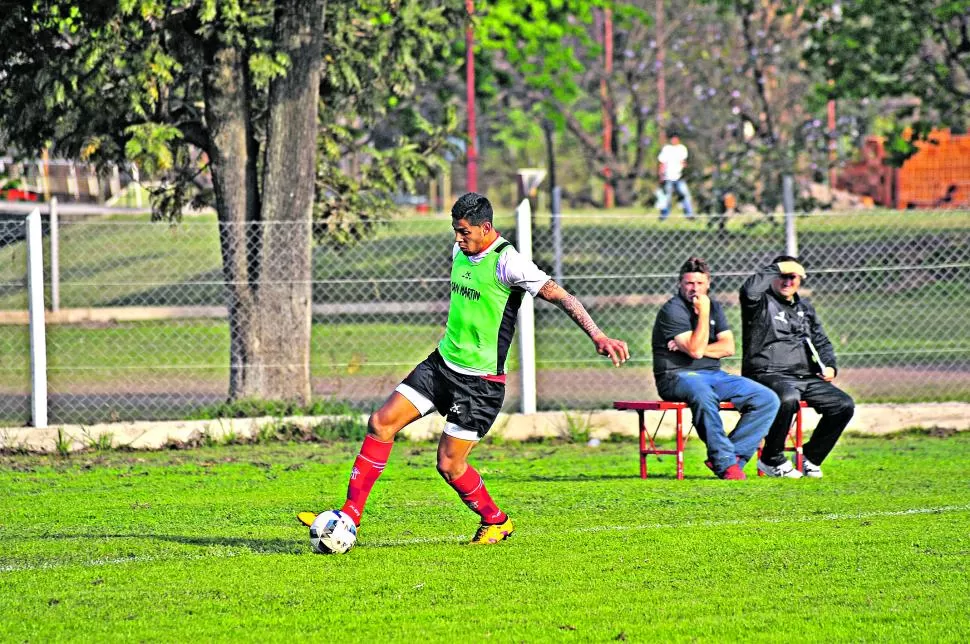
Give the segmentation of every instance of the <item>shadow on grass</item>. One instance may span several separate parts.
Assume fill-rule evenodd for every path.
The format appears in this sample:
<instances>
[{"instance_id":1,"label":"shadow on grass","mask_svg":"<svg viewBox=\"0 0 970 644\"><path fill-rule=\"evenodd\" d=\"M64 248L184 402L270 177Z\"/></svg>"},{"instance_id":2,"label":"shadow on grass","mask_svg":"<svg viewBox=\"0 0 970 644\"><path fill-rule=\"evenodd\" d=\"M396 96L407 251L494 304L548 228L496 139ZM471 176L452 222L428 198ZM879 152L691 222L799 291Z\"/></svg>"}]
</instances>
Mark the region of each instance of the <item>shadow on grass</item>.
<instances>
[{"instance_id":1,"label":"shadow on grass","mask_svg":"<svg viewBox=\"0 0 970 644\"><path fill-rule=\"evenodd\" d=\"M314 554L310 547L303 528L300 532L300 536L293 539L271 538L266 539L221 537L199 537L175 535L125 534L102 534L76 535L75 538L107 539L122 538L152 539L188 545L206 547L216 546L245 548L256 554L283 554L304 556ZM364 539L360 543L368 548L394 548L421 545L449 544L464 545L471 536L412 537L407 535L401 538L383 538L372 541Z\"/></svg>"},{"instance_id":2,"label":"shadow on grass","mask_svg":"<svg viewBox=\"0 0 970 644\"><path fill-rule=\"evenodd\" d=\"M304 544L305 539L261 538L206 537L199 537L175 535L145 535L149 538L188 545L201 546L239 546L261 554L306 554L307 550Z\"/></svg>"},{"instance_id":3,"label":"shadow on grass","mask_svg":"<svg viewBox=\"0 0 970 644\"><path fill-rule=\"evenodd\" d=\"M529 475L518 477L502 477L505 481L534 482L540 483L547 482L585 482L641 480L638 472L633 472L629 474L574 474L552 475ZM650 472L648 477L643 483L647 483L653 479L664 480L677 480L675 473L656 473ZM684 474L684 481L693 480L698 481L717 480L711 473L705 474Z\"/></svg>"},{"instance_id":4,"label":"shadow on grass","mask_svg":"<svg viewBox=\"0 0 970 644\"><path fill-rule=\"evenodd\" d=\"M127 539L156 540L193 546L208 547L216 546L245 548L255 553L264 554L285 554L304 555L308 553L308 548L304 543L305 539L296 537L292 539L274 538L245 538L226 536L205 537L201 536L169 535L142 533L123 534L119 533L91 533L87 534L53 534L32 536L28 539L46 539L62 541L66 539L87 539L96 540Z\"/></svg>"}]
</instances>

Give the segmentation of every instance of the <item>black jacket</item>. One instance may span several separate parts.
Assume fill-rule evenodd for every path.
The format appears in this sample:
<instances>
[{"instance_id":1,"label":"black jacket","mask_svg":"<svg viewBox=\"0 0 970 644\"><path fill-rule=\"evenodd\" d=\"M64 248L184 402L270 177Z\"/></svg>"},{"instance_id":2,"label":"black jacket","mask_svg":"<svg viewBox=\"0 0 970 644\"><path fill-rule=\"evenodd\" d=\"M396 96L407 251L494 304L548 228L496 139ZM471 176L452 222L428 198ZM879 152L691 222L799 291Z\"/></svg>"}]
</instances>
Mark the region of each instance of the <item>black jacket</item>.
<instances>
[{"instance_id":1,"label":"black jacket","mask_svg":"<svg viewBox=\"0 0 970 644\"><path fill-rule=\"evenodd\" d=\"M740 299L742 310L742 342L743 348L742 375L749 377L770 374L786 374L796 376L811 376L819 370L811 356L806 337L811 340L825 366L836 368L836 358L834 350L810 301L795 294L793 302L789 303L774 293L770 285L780 274L777 264L772 264L760 270L745 281L740 290Z\"/></svg>"}]
</instances>

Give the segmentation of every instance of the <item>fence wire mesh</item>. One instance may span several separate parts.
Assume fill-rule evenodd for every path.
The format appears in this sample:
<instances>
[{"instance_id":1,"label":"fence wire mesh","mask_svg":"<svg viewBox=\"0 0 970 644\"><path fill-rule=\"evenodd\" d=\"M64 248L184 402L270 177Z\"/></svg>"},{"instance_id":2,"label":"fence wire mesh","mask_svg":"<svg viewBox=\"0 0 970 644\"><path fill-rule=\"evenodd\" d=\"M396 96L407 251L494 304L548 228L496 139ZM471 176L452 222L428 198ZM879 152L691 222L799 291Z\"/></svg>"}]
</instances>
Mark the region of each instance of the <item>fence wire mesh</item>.
<instances>
[{"instance_id":1,"label":"fence wire mesh","mask_svg":"<svg viewBox=\"0 0 970 644\"><path fill-rule=\"evenodd\" d=\"M51 275L49 247L44 248L48 307L47 343L50 423L89 423L115 420L181 418L195 415L226 400L230 369L230 328L218 222L211 216L190 217L176 227L130 215L60 220L57 276ZM811 297L835 346L841 370L837 382L862 402L970 400L970 298L965 287L970 277L970 211L882 211L801 214L796 221L799 253L810 275L802 290ZM713 295L724 304L739 345L737 355L722 362L727 370L738 373L741 353L738 289L746 276L786 250L783 216L675 217L660 222L656 214L566 214L561 217L561 255L557 258L551 217L543 213L533 220L535 261L579 297L605 332L629 342L634 359L615 370L566 316L543 301L535 309L539 409L588 409L608 407L615 399L654 397L649 338L658 308L674 293L679 265L690 255L705 257L713 268ZM349 404L365 412L379 404L407 372L434 348L446 320L452 234L447 216L413 216L389 221L362 242L344 248L321 243L313 248L312 285L311 377L314 400ZM22 218L0 221L0 422L21 426L30 420L29 334L27 326L26 259ZM519 407L517 349L512 348L506 410ZM514 243L516 234L511 216L499 216L496 227ZM289 289L293 284L277 282L262 287Z\"/></svg>"}]
</instances>

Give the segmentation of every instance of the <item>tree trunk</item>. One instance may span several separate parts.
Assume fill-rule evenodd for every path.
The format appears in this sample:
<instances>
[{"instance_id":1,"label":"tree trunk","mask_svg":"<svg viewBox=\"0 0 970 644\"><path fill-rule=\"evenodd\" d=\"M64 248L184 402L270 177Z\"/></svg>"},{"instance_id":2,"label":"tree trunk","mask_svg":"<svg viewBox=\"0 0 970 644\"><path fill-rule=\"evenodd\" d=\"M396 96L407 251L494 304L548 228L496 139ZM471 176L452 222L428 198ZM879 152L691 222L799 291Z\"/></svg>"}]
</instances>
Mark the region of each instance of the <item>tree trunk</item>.
<instances>
[{"instance_id":1,"label":"tree trunk","mask_svg":"<svg viewBox=\"0 0 970 644\"><path fill-rule=\"evenodd\" d=\"M325 0L283 0L276 4L276 40L291 60L285 76L276 78L271 85L261 195L258 177L258 152L248 102L251 95L247 62L243 50L214 41L206 53L206 119L210 134L209 154L219 221L224 278L227 284L230 336L230 368L229 399L254 398L310 402L309 356L311 315L311 224L314 190L317 120Z\"/></svg>"},{"instance_id":2,"label":"tree trunk","mask_svg":"<svg viewBox=\"0 0 970 644\"><path fill-rule=\"evenodd\" d=\"M260 244L259 211L256 153L248 104L247 67L241 50L213 42L206 51L205 94L205 118L209 133L208 153L218 216L224 279L226 283L230 336L230 356L229 400L235 400L247 394L247 369L259 361L257 334L253 322L255 318L255 292L252 279L259 274L255 261Z\"/></svg>"},{"instance_id":3,"label":"tree trunk","mask_svg":"<svg viewBox=\"0 0 970 644\"><path fill-rule=\"evenodd\" d=\"M260 353L264 360L254 372L249 393L265 398L292 400L306 404L310 401L311 392L309 371L312 291L311 253L312 247L311 224L314 199L317 123L325 0L280 0L276 5L276 40L291 60L286 75L273 80L270 91L265 164L263 174L262 211L265 226L260 254L260 274L256 300L256 324Z\"/></svg>"},{"instance_id":4,"label":"tree trunk","mask_svg":"<svg viewBox=\"0 0 970 644\"><path fill-rule=\"evenodd\" d=\"M544 135L547 159L549 204L551 210L553 202L555 190L557 186L556 164L555 143L555 129L552 122L544 118L542 121L542 127Z\"/></svg>"}]
</instances>

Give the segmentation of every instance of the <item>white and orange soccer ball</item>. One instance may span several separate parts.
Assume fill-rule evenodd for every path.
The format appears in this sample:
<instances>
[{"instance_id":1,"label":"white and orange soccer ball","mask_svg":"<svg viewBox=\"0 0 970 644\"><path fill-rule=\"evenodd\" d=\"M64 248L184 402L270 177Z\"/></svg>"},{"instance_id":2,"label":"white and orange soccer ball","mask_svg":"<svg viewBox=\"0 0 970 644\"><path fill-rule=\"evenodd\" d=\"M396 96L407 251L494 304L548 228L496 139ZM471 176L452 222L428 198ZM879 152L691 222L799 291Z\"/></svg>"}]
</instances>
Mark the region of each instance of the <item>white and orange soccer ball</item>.
<instances>
[{"instance_id":1,"label":"white and orange soccer ball","mask_svg":"<svg viewBox=\"0 0 970 644\"><path fill-rule=\"evenodd\" d=\"M315 519L309 529L311 545L316 552L324 554L343 554L349 551L356 544L357 528L350 516L339 510L331 510L319 514Z\"/></svg>"}]
</instances>

